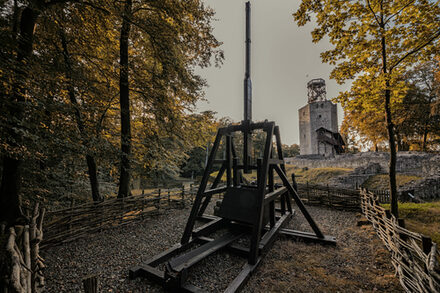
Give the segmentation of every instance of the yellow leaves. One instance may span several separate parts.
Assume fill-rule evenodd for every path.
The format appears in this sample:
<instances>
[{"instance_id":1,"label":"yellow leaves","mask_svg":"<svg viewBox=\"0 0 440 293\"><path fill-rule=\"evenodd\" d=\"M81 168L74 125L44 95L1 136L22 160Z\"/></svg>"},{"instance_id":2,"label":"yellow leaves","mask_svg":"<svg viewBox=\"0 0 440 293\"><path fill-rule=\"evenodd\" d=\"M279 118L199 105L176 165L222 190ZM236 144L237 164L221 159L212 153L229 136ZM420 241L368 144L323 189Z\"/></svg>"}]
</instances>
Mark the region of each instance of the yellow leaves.
<instances>
[{"instance_id":1,"label":"yellow leaves","mask_svg":"<svg viewBox=\"0 0 440 293\"><path fill-rule=\"evenodd\" d=\"M175 22L173 18L171 17L167 17L166 16L165 21L172 26L176 25L175 24Z\"/></svg>"},{"instance_id":2,"label":"yellow leaves","mask_svg":"<svg viewBox=\"0 0 440 293\"><path fill-rule=\"evenodd\" d=\"M40 126L44 129L49 129L49 128L44 122L40 122Z\"/></svg>"}]
</instances>

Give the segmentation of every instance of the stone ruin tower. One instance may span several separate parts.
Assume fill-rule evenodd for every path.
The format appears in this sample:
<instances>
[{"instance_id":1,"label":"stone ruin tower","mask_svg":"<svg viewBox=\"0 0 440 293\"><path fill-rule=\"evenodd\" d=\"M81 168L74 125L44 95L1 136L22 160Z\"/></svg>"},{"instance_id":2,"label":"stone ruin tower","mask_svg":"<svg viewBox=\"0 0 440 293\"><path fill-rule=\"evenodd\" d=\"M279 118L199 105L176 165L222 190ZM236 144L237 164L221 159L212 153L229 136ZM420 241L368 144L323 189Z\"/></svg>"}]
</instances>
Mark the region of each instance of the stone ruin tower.
<instances>
[{"instance_id":1,"label":"stone ruin tower","mask_svg":"<svg viewBox=\"0 0 440 293\"><path fill-rule=\"evenodd\" d=\"M300 147L300 155L321 155L327 157L335 155L344 152L345 143L338 132L337 109L337 105L326 99L326 87L324 78L313 79L307 83L308 93L308 104L299 109Z\"/></svg>"}]
</instances>

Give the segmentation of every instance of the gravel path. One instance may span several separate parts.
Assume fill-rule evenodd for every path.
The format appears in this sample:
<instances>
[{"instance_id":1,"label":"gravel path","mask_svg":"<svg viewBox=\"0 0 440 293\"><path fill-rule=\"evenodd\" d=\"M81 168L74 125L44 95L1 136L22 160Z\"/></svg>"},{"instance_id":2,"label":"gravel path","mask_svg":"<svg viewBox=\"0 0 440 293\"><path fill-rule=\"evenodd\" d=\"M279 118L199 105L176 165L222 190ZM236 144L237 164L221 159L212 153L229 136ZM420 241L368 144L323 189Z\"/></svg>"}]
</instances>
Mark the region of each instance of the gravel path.
<instances>
[{"instance_id":1,"label":"gravel path","mask_svg":"<svg viewBox=\"0 0 440 293\"><path fill-rule=\"evenodd\" d=\"M264 259L262 264L243 290L246 292L403 292L394 276L394 270L389 260L389 255L370 226L356 227L357 218L356 213L337 211L321 207L308 207L309 211L325 234L336 236L339 245L334 247L296 242L280 237ZM134 280L128 280L128 269L168 248L180 240L190 208L180 210L171 210L162 215L122 227L107 230L76 241L48 249L42 252L47 268L45 272L47 292L82 292L81 280L90 275L98 275L101 292L164 292L161 287L141 278ZM246 260L222 251L204 260L190 271L190 282L209 291L221 292L238 273ZM298 212L288 225L292 228L311 231L305 219Z\"/></svg>"}]
</instances>

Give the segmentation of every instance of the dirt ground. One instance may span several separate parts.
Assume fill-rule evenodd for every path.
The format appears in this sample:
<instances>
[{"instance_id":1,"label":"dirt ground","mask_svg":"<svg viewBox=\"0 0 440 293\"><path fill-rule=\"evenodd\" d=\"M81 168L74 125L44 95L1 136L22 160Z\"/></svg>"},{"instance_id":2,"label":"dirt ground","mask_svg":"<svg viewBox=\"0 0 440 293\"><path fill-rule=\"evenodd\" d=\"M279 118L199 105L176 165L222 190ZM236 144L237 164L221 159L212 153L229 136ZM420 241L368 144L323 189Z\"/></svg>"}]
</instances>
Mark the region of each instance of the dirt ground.
<instances>
[{"instance_id":1,"label":"dirt ground","mask_svg":"<svg viewBox=\"0 0 440 293\"><path fill-rule=\"evenodd\" d=\"M357 227L357 213L332 210L321 207L308 207L310 212L325 234L335 236L337 240L337 246L325 246L318 244L308 244L294 241L281 237L277 240L243 290L245 292L403 292L396 277L387 251L375 234L371 226ZM185 222L190 210L187 208L182 210L172 210L163 215L119 228L109 229L77 241L46 249L43 253L47 267L46 272L47 292L81 292L81 280L90 275L98 275L101 292L164 292L161 287L145 279L128 280L128 270L132 267L177 243L182 234ZM226 253L217 253L202 262L191 271L191 282L208 291L221 292L238 273L245 260ZM311 231L305 219L297 212L289 224L290 228Z\"/></svg>"},{"instance_id":2,"label":"dirt ground","mask_svg":"<svg viewBox=\"0 0 440 293\"><path fill-rule=\"evenodd\" d=\"M350 212L337 211L321 207L308 207L309 211L324 233L336 237L338 245L334 247L308 243L294 242L285 238L280 238L265 258L262 265L250 282L244 292L404 292L394 274L394 269L390 261L390 254L376 235L371 225L357 227L357 221L360 215ZM289 227L300 230L311 230L303 217L297 213Z\"/></svg>"}]
</instances>

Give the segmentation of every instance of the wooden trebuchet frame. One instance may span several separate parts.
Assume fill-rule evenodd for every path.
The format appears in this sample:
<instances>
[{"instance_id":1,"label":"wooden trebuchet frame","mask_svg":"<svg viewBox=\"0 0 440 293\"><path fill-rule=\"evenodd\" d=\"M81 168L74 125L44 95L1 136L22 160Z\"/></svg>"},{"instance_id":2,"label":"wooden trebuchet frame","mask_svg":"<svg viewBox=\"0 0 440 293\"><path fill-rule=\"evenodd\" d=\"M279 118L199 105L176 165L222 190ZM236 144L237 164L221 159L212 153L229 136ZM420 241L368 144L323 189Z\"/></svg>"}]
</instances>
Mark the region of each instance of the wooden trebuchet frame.
<instances>
[{"instance_id":1,"label":"wooden trebuchet frame","mask_svg":"<svg viewBox=\"0 0 440 293\"><path fill-rule=\"evenodd\" d=\"M145 277L158 282L171 291L176 292L202 292L202 290L188 283L188 269L215 252L224 249L236 254L247 258L247 262L240 273L228 286L225 292L235 292L240 290L261 262L265 254L270 248L279 234L306 241L328 244L336 244L335 238L323 234L303 204L297 192L287 178L285 168L279 129L274 122L265 122L256 123L248 122L230 126L219 129L213 146L189 217L180 243L140 265L130 270L130 278ZM254 130L263 130L266 135L263 157L247 164L238 157L234 144L234 134L238 132L242 134L244 138L249 138ZM299 231L283 228L289 221L294 213L291 202L291 197L312 228L313 233ZM205 214L206 209L214 194L225 194L214 216ZM244 169L257 170L257 184L247 184L243 177ZM218 174L208 189L208 180L215 164L221 164ZM219 147L223 139L225 153L222 160L216 159ZM207 237L220 229L225 229L227 233L216 239ZM237 244L237 239L249 237L249 247ZM275 172L282 181L282 186L274 183ZM220 181L226 171L226 185L219 187ZM195 229L196 220L201 220L207 223ZM162 271L157 268L162 263L166 264ZM272 149L274 136L276 149ZM194 244L198 244L197 248L191 249Z\"/></svg>"}]
</instances>

